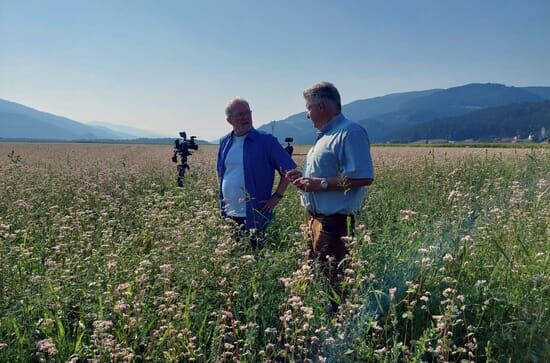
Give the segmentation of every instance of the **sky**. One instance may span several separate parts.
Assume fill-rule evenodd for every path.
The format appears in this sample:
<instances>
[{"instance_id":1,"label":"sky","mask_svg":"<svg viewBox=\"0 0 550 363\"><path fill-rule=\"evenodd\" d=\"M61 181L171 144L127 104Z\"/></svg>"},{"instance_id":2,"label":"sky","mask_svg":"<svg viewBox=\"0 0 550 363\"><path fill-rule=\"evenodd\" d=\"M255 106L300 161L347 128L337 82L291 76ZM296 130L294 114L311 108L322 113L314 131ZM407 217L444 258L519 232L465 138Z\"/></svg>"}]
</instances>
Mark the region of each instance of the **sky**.
<instances>
[{"instance_id":1,"label":"sky","mask_svg":"<svg viewBox=\"0 0 550 363\"><path fill-rule=\"evenodd\" d=\"M57 1L0 0L0 98L83 122L100 121L137 127L175 136L180 130L210 141L230 131L230 125L225 121L224 108L229 99L239 96L249 100L256 127L304 111L303 90L319 80L332 81L340 91L343 103L398 92L436 88L446 88L474 82L491 82L517 86L550 86L550 0L499 1L467 0L337 1L314 0L155 1L79 0Z\"/></svg>"}]
</instances>

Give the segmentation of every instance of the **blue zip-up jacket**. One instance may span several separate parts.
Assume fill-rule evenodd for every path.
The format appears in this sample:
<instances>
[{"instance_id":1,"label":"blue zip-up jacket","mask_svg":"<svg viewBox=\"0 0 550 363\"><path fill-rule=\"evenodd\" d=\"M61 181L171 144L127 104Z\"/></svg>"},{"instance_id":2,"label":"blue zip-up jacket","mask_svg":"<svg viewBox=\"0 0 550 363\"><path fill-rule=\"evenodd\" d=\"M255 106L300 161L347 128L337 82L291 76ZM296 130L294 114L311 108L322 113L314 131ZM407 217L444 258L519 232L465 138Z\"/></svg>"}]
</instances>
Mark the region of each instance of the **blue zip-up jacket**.
<instances>
[{"instance_id":1,"label":"blue zip-up jacket","mask_svg":"<svg viewBox=\"0 0 550 363\"><path fill-rule=\"evenodd\" d=\"M263 203L271 197L275 175L275 171L284 172L294 169L297 166L290 156L273 135L252 128L245 138L243 149L243 161L246 193L249 197L246 202L246 220L245 229L255 228L260 229L265 229L272 218L272 212L264 215L259 211L263 208ZM222 182L225 171L225 159L231 147L233 139L233 131L220 140L217 161L217 171L219 186L219 192L221 215L226 218L223 199Z\"/></svg>"}]
</instances>

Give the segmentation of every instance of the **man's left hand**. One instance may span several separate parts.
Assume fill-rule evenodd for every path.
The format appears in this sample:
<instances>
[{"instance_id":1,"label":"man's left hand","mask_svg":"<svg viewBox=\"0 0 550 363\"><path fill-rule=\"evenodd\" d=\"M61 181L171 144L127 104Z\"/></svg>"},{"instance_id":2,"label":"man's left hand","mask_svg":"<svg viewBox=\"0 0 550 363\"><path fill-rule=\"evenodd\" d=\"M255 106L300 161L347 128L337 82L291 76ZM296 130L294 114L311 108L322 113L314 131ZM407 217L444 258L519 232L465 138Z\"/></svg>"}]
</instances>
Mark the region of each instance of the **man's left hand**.
<instances>
[{"instance_id":1,"label":"man's left hand","mask_svg":"<svg viewBox=\"0 0 550 363\"><path fill-rule=\"evenodd\" d=\"M297 179L295 179L292 183L292 184L301 190L305 192L317 192L322 191L321 184L322 178L301 177Z\"/></svg>"},{"instance_id":2,"label":"man's left hand","mask_svg":"<svg viewBox=\"0 0 550 363\"><path fill-rule=\"evenodd\" d=\"M280 201L282 198L281 194L276 193L270 197L267 201L264 201L265 204L261 210L261 214L266 214L272 211Z\"/></svg>"}]
</instances>

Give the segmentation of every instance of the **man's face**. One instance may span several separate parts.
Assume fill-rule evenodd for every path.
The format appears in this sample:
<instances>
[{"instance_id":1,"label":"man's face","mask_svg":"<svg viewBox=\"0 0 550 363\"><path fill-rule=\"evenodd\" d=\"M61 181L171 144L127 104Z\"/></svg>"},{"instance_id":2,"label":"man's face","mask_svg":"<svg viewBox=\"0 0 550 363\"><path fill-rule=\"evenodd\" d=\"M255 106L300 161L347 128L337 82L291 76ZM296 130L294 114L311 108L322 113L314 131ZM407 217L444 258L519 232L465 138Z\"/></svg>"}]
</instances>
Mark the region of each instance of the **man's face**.
<instances>
[{"instance_id":1,"label":"man's face","mask_svg":"<svg viewBox=\"0 0 550 363\"><path fill-rule=\"evenodd\" d=\"M249 132L252 127L252 122L251 111L248 104L243 102L237 102L232 106L230 115L227 116L227 121L232 125L234 132L237 136L241 136Z\"/></svg>"},{"instance_id":2,"label":"man's face","mask_svg":"<svg viewBox=\"0 0 550 363\"><path fill-rule=\"evenodd\" d=\"M314 128L319 129L324 125L324 104L322 103L315 103L306 100L307 118L311 120L313 124Z\"/></svg>"}]
</instances>

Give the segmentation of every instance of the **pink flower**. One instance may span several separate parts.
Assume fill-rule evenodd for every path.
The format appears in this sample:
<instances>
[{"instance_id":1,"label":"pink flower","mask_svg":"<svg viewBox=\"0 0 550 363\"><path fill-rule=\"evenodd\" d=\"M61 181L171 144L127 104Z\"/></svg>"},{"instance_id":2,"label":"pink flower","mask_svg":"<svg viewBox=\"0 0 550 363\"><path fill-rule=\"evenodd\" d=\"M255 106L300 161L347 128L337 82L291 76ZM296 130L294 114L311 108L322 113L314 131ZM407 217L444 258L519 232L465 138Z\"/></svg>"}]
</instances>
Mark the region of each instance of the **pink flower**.
<instances>
[{"instance_id":1,"label":"pink flower","mask_svg":"<svg viewBox=\"0 0 550 363\"><path fill-rule=\"evenodd\" d=\"M160 266L160 270L164 273L168 274L172 272L173 270L173 266L170 264L164 264Z\"/></svg>"},{"instance_id":2,"label":"pink flower","mask_svg":"<svg viewBox=\"0 0 550 363\"><path fill-rule=\"evenodd\" d=\"M55 346L55 344L51 338L46 338L48 339L44 339L37 342L37 349L41 352L45 352L51 355L55 355L58 351Z\"/></svg>"}]
</instances>

